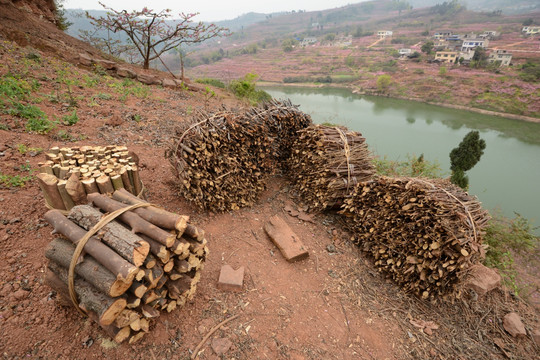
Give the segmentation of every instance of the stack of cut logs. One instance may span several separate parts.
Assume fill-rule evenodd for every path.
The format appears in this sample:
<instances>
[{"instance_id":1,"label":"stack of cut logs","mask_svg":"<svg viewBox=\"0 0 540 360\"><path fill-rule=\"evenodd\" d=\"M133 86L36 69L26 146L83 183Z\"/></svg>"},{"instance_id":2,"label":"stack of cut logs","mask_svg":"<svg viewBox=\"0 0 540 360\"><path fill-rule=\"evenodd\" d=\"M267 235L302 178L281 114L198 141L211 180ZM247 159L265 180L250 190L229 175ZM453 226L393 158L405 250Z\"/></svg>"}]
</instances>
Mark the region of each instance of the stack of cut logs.
<instances>
[{"instance_id":1,"label":"stack of cut logs","mask_svg":"<svg viewBox=\"0 0 540 360\"><path fill-rule=\"evenodd\" d=\"M482 239L489 215L481 206L479 201L454 185L445 180L440 180L413 178L393 178L381 177L357 186L352 194L344 203L342 213L348 217L350 226L360 247L374 258L375 266L390 276L407 291L414 293L425 299L432 299L450 292L468 267L480 261L483 256Z\"/></svg>"},{"instance_id":2,"label":"stack of cut logs","mask_svg":"<svg viewBox=\"0 0 540 360\"><path fill-rule=\"evenodd\" d=\"M364 138L360 133L351 131L344 127L334 127L319 125L312 125L298 132L298 136L292 147L291 155L288 162L291 181L305 203L312 210L323 210L341 205L345 197L351 193L357 183L369 180L375 172L372 163L372 158Z\"/></svg>"},{"instance_id":3,"label":"stack of cut logs","mask_svg":"<svg viewBox=\"0 0 540 360\"><path fill-rule=\"evenodd\" d=\"M61 210L70 210L74 205L85 203L87 194L95 193L110 194L119 189L125 189L132 194L140 195L143 189L137 165L138 160L136 155L123 146L113 146L99 147L83 146L74 148L64 148L52 147L46 155L47 161L39 164L39 172L37 179L49 207Z\"/></svg>"},{"instance_id":4,"label":"stack of cut logs","mask_svg":"<svg viewBox=\"0 0 540 360\"><path fill-rule=\"evenodd\" d=\"M266 187L266 178L274 172L277 163L276 158L279 154L279 146L275 145L284 139L290 141L292 133L306 126L305 116L289 103L273 102L265 108L254 109L244 112L224 110L211 115L203 114L188 123L182 124L177 130L177 135L166 154L179 181L180 192L188 200L202 208L214 211L226 211L252 205Z\"/></svg>"},{"instance_id":5,"label":"stack of cut logs","mask_svg":"<svg viewBox=\"0 0 540 360\"><path fill-rule=\"evenodd\" d=\"M128 340L132 343L138 340L148 332L153 318L159 317L161 311L171 311L193 297L208 250L203 231L190 223L188 216L175 214L154 206L149 206L129 210L101 228L86 244L75 268L75 289L80 309L96 322L118 343ZM143 201L121 188L110 197L97 193L88 194L88 200L94 205L81 205L73 207L66 218L60 210L51 210L45 214L45 219L54 227L54 232L62 234L65 238L57 238L50 243L46 251L46 256L49 260L46 282L64 299L70 299L68 292L68 269L75 251L75 246L102 218L104 212L109 213Z\"/></svg>"}]
</instances>

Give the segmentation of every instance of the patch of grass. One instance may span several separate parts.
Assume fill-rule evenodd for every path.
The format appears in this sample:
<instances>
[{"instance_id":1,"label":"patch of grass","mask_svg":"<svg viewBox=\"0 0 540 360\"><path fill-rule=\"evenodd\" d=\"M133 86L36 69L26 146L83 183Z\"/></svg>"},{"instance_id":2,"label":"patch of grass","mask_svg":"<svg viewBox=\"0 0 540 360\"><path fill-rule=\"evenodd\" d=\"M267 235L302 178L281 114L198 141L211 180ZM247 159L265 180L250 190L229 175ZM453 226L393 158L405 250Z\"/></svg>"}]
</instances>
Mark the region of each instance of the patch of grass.
<instances>
[{"instance_id":1,"label":"patch of grass","mask_svg":"<svg viewBox=\"0 0 540 360\"><path fill-rule=\"evenodd\" d=\"M27 119L26 128L27 131L35 132L41 134L46 134L51 130L55 128L56 124L48 119L45 113L35 105L26 105L22 103L12 103L11 107L7 108L5 111L8 115L12 115L21 118Z\"/></svg>"},{"instance_id":2,"label":"patch of grass","mask_svg":"<svg viewBox=\"0 0 540 360\"><path fill-rule=\"evenodd\" d=\"M85 135L81 134L77 136L75 136L68 131L60 130L55 134L51 136L53 139L58 141L75 142L84 140L88 137Z\"/></svg>"},{"instance_id":3,"label":"patch of grass","mask_svg":"<svg viewBox=\"0 0 540 360\"><path fill-rule=\"evenodd\" d=\"M32 177L30 176L11 175L3 174L0 171L0 187L8 188L23 187L28 181L32 180Z\"/></svg>"},{"instance_id":4,"label":"patch of grass","mask_svg":"<svg viewBox=\"0 0 540 360\"><path fill-rule=\"evenodd\" d=\"M68 115L66 115L62 117L62 123L66 125L71 126L77 123L79 120L76 109L73 109L72 113Z\"/></svg>"},{"instance_id":5,"label":"patch of grass","mask_svg":"<svg viewBox=\"0 0 540 360\"><path fill-rule=\"evenodd\" d=\"M38 154L42 152L43 152L43 148L40 148L28 147L24 144L18 144L17 146L17 150L18 150L20 154L24 155L27 153L33 153L37 155Z\"/></svg>"},{"instance_id":6,"label":"patch of grass","mask_svg":"<svg viewBox=\"0 0 540 360\"><path fill-rule=\"evenodd\" d=\"M217 79L209 78L198 78L200 79L196 79L195 82L198 83L209 85L220 88L224 88L226 87L224 83L221 81Z\"/></svg>"},{"instance_id":7,"label":"patch of grass","mask_svg":"<svg viewBox=\"0 0 540 360\"><path fill-rule=\"evenodd\" d=\"M415 155L407 154L407 159L403 161L388 159L386 155L381 158L380 156L375 156L373 162L377 173L381 175L397 177L402 176L418 177L437 178L443 178L445 175L438 162L433 162L425 160L423 154L417 157Z\"/></svg>"},{"instance_id":8,"label":"patch of grass","mask_svg":"<svg viewBox=\"0 0 540 360\"><path fill-rule=\"evenodd\" d=\"M120 96L120 101L126 101L128 96L132 95L139 98L144 98L148 97L150 93L147 86L145 85L130 79L124 79L122 82L116 81L108 84L108 86L114 89Z\"/></svg>"},{"instance_id":9,"label":"patch of grass","mask_svg":"<svg viewBox=\"0 0 540 360\"><path fill-rule=\"evenodd\" d=\"M537 248L540 244L540 239L533 234L534 229L529 220L516 213L513 219L508 218L496 212L490 221L484 238L485 242L488 246L486 253L485 265L490 267L497 268L500 272L506 285L517 294L519 294L519 288L516 281L517 272L515 266L514 253L522 254Z\"/></svg>"}]
</instances>

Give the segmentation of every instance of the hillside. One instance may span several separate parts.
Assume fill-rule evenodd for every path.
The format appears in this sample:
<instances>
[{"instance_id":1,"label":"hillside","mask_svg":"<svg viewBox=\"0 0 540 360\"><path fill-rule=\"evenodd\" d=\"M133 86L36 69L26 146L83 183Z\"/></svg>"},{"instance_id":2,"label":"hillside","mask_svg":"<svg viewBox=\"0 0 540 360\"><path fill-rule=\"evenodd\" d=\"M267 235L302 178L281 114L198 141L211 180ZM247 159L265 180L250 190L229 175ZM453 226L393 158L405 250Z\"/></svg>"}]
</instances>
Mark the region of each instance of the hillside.
<instances>
[{"instance_id":1,"label":"hillside","mask_svg":"<svg viewBox=\"0 0 540 360\"><path fill-rule=\"evenodd\" d=\"M248 72L256 73L262 81L277 83L303 83L347 87L358 93L374 94L475 108L536 118L540 117L538 85L537 81L525 81L520 67L528 61L538 61L540 54L537 44L539 36L524 36L521 31L523 22L540 17L540 13L512 15L481 13L460 9L455 12L439 13L430 8L399 11L394 9L396 3L389 1L378 1L358 4L318 13L291 14L253 25L209 50L191 55L189 74L194 77L208 77L226 80L242 77ZM420 46L433 40L432 36L439 30L448 30L456 34L481 34L485 31L496 31L501 34L490 41L487 53L502 49L512 54L512 66L475 68L466 65L433 63L435 51L429 55L423 53ZM383 89L377 86L377 79L382 75L390 76L390 84ZM417 58L400 57L398 51L404 48L417 53ZM382 40L376 35L378 30L392 30L394 35ZM300 40L311 37L315 42L303 46ZM500 87L505 82L512 91ZM309 27L317 18L318 26ZM176 66L171 58L170 66Z\"/></svg>"},{"instance_id":2,"label":"hillside","mask_svg":"<svg viewBox=\"0 0 540 360\"><path fill-rule=\"evenodd\" d=\"M351 234L344 228L342 218L332 213L307 214L292 190L288 179L280 174L269 174L268 188L254 206L231 212L213 213L198 209L179 196L176 180L163 154L176 134L176 126L226 106L240 111L250 107L226 90L201 88L149 85L119 75L113 68L124 67L138 74L167 78L169 74L119 62L104 62L103 54L57 29L54 24L54 9L47 7L48 1L2 1L0 5L0 276L0 350L4 359L219 359L459 359L537 359L540 322L537 304L529 305L501 285L483 296L465 287L453 297L429 303L406 292L374 269L373 261L367 258L349 241ZM135 344L114 344L94 322L82 316L44 283L47 264L43 249L57 236L42 217L48 210L34 175L52 147L80 147L85 146L125 145L137 154L140 173L149 201L169 211L190 215L190 222L205 230L210 252L195 298L177 310L154 319L147 335ZM276 214L283 218L310 251L309 258L293 263L286 261L263 230L263 224ZM217 287L221 266L246 267L242 291L230 292ZM504 329L502 320L509 312L517 312L528 329L528 337L514 338ZM83 63L87 57L111 68ZM202 344L199 353L193 353L198 344Z\"/></svg>"}]
</instances>

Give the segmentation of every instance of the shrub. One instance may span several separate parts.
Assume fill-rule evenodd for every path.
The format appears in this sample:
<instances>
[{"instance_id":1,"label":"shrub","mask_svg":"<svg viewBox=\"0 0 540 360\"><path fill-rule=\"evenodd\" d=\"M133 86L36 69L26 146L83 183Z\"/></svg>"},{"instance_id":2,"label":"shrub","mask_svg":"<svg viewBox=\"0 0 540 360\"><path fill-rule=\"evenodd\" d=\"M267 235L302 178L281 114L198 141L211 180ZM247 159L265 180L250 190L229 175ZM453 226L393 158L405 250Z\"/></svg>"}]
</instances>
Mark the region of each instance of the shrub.
<instances>
[{"instance_id":1,"label":"shrub","mask_svg":"<svg viewBox=\"0 0 540 360\"><path fill-rule=\"evenodd\" d=\"M516 213L514 219L506 218L496 211L490 221L486 230L485 242L488 246L486 253L485 265L499 269L505 283L517 294L518 288L515 280L517 273L514 267L514 253L524 253L538 248L540 239L533 234L533 229L529 220Z\"/></svg>"},{"instance_id":2,"label":"shrub","mask_svg":"<svg viewBox=\"0 0 540 360\"><path fill-rule=\"evenodd\" d=\"M382 92L386 92L388 89L392 81L390 75L384 74L382 75L381 75L377 78L376 83L378 91Z\"/></svg>"},{"instance_id":3,"label":"shrub","mask_svg":"<svg viewBox=\"0 0 540 360\"><path fill-rule=\"evenodd\" d=\"M73 109L73 111L71 114L63 116L62 118L62 122L66 125L71 126L77 123L79 120L76 109Z\"/></svg>"},{"instance_id":4,"label":"shrub","mask_svg":"<svg viewBox=\"0 0 540 360\"><path fill-rule=\"evenodd\" d=\"M256 74L248 73L243 79L235 80L230 83L229 88L238 98L247 100L253 105L266 101L273 99L269 94L262 90L256 90L256 82L258 77Z\"/></svg>"},{"instance_id":5,"label":"shrub","mask_svg":"<svg viewBox=\"0 0 540 360\"><path fill-rule=\"evenodd\" d=\"M195 82L198 83L209 85L220 88L225 88L225 84L221 81L217 79L209 78L198 78L200 79L196 79Z\"/></svg>"},{"instance_id":6,"label":"shrub","mask_svg":"<svg viewBox=\"0 0 540 360\"><path fill-rule=\"evenodd\" d=\"M407 160L402 161L394 160L389 160L386 155L382 157L376 156L372 159L377 173L381 175L397 177L402 176L437 178L442 178L444 175L439 163L435 161L432 162L425 160L423 154L417 157L415 155L407 154Z\"/></svg>"}]
</instances>

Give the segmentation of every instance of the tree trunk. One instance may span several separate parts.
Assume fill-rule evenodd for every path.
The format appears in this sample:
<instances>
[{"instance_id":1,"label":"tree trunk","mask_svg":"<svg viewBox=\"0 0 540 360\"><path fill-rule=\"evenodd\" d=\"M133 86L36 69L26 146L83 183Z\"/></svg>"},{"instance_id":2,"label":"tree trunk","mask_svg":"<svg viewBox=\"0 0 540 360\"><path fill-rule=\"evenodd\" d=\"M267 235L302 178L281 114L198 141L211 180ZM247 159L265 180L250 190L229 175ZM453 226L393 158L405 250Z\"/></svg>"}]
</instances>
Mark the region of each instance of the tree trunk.
<instances>
[{"instance_id":1,"label":"tree trunk","mask_svg":"<svg viewBox=\"0 0 540 360\"><path fill-rule=\"evenodd\" d=\"M104 226L95 236L99 238L106 244L114 250L125 259L138 267L142 265L148 254L150 249L150 245L138 236L119 224L113 221ZM68 218L83 228L89 230L99 222L103 215L100 211L88 205L80 205L71 209Z\"/></svg>"},{"instance_id":2,"label":"tree trunk","mask_svg":"<svg viewBox=\"0 0 540 360\"><path fill-rule=\"evenodd\" d=\"M102 293L85 281L76 277L74 290L76 292L81 309L95 312L98 318L98 323L101 325L111 325L119 314L125 309L127 303L124 298L112 298ZM62 267L54 262L50 262L48 266L49 270L53 272L61 282L67 286L68 278L68 269ZM61 289L56 289L59 285L53 286L50 284L56 290L60 292L65 292Z\"/></svg>"},{"instance_id":3,"label":"tree trunk","mask_svg":"<svg viewBox=\"0 0 540 360\"><path fill-rule=\"evenodd\" d=\"M139 269L135 266L124 259L107 246L99 241L96 237L91 237L84 247L84 251L88 253L97 261L114 274L120 280L130 284ZM49 210L44 216L46 221L53 226L55 233L61 233L76 245L85 235L86 231L73 223L57 210Z\"/></svg>"},{"instance_id":4,"label":"tree trunk","mask_svg":"<svg viewBox=\"0 0 540 360\"><path fill-rule=\"evenodd\" d=\"M138 215L132 212L126 212L119 216L120 220L129 225L134 233L142 233L168 247L172 246L176 237L176 236L156 226L145 220ZM105 196L105 195L92 193L88 195L88 200L101 209L108 212L112 212L127 206Z\"/></svg>"},{"instance_id":5,"label":"tree trunk","mask_svg":"<svg viewBox=\"0 0 540 360\"><path fill-rule=\"evenodd\" d=\"M86 255L83 261L77 264L75 268L76 274L91 284L97 289L111 297L117 297L125 293L129 289L130 284L117 279L115 275L105 268L98 262L89 255ZM56 238L48 246L46 250L45 255L48 259L57 263L65 268L69 267L75 248L73 244L67 240L60 238Z\"/></svg>"}]
</instances>

